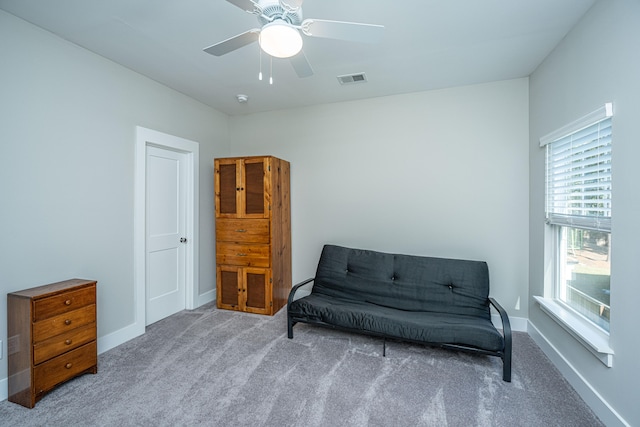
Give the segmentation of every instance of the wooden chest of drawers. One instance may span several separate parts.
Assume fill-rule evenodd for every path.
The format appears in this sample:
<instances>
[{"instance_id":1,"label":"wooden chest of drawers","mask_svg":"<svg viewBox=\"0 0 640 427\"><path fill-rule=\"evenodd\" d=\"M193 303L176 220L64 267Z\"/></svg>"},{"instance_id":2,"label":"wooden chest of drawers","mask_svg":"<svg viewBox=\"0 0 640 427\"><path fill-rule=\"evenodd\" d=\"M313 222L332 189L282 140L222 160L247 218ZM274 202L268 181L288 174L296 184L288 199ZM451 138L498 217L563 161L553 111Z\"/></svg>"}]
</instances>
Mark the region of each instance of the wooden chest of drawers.
<instances>
[{"instance_id":1,"label":"wooden chest of drawers","mask_svg":"<svg viewBox=\"0 0 640 427\"><path fill-rule=\"evenodd\" d=\"M96 295L96 281L77 279L65 281L7 294L8 331L8 400L30 408L46 393L57 385L74 377L86 373L97 373L97 350Z\"/></svg>"}]
</instances>

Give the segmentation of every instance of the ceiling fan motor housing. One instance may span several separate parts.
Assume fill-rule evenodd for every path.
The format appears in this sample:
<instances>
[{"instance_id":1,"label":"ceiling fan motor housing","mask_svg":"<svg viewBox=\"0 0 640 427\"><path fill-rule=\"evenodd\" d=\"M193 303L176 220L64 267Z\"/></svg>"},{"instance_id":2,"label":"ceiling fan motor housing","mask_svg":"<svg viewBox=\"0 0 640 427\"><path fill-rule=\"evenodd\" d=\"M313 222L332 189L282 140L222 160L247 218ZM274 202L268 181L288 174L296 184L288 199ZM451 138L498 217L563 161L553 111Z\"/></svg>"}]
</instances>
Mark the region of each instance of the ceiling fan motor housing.
<instances>
[{"instance_id":1,"label":"ceiling fan motor housing","mask_svg":"<svg viewBox=\"0 0 640 427\"><path fill-rule=\"evenodd\" d=\"M263 25L266 25L276 19L281 19L294 26L299 26L303 20L302 12L301 8L293 9L295 8L287 9L283 6L279 0L260 0L258 4L264 15L258 17L259 22Z\"/></svg>"}]
</instances>

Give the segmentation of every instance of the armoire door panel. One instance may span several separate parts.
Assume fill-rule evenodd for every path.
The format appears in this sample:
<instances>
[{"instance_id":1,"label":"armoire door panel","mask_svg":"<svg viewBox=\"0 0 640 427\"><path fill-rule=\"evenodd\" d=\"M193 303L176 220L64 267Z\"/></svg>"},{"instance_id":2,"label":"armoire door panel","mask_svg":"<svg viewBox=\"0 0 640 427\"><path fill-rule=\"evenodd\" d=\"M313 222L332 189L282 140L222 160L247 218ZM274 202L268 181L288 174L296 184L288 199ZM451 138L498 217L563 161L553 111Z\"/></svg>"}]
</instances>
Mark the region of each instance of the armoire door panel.
<instances>
[{"instance_id":1,"label":"armoire door panel","mask_svg":"<svg viewBox=\"0 0 640 427\"><path fill-rule=\"evenodd\" d=\"M250 307L263 309L266 308L265 300L266 290L265 275L263 274L247 273L246 278L247 296L246 305Z\"/></svg>"},{"instance_id":2,"label":"armoire door panel","mask_svg":"<svg viewBox=\"0 0 640 427\"><path fill-rule=\"evenodd\" d=\"M265 201L265 169L264 160L258 161L245 161L244 166L244 195L245 213L247 216L252 215L264 216L267 208Z\"/></svg>"},{"instance_id":3,"label":"armoire door panel","mask_svg":"<svg viewBox=\"0 0 640 427\"><path fill-rule=\"evenodd\" d=\"M223 215L234 215L238 214L238 187L237 178L238 170L236 162L230 163L220 163L217 172L218 181L216 186L217 196L217 213Z\"/></svg>"},{"instance_id":4,"label":"armoire door panel","mask_svg":"<svg viewBox=\"0 0 640 427\"><path fill-rule=\"evenodd\" d=\"M218 267L217 271L218 281L218 303L225 306L236 307L239 305L239 291L240 287L239 278L239 268Z\"/></svg>"},{"instance_id":5,"label":"armoire door panel","mask_svg":"<svg viewBox=\"0 0 640 427\"><path fill-rule=\"evenodd\" d=\"M270 309L270 293L271 295L269 284L270 275L268 269L259 269L245 268L243 275L246 293L245 298L245 310L250 312L259 313L267 313Z\"/></svg>"}]
</instances>

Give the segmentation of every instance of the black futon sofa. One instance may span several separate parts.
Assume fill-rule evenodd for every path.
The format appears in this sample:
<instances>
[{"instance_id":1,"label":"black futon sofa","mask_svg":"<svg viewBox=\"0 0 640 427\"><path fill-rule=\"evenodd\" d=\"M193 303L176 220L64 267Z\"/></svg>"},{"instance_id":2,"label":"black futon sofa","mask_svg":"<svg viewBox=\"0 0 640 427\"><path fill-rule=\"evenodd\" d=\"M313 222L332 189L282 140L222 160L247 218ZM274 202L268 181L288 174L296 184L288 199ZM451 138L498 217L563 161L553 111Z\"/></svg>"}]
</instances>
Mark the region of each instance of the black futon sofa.
<instances>
[{"instance_id":1,"label":"black futon sofa","mask_svg":"<svg viewBox=\"0 0 640 427\"><path fill-rule=\"evenodd\" d=\"M512 341L510 323L506 312L489 294L489 277L487 264L483 262L384 253L368 250L353 249L327 244L323 249L315 277L301 282L292 288L287 303L288 337L293 339L293 326L299 322L321 325L382 337L437 346L450 349L473 352L500 357L503 362L503 381L511 382L511 353ZM494 326L491 320L490 305L494 306L502 320L502 335Z\"/></svg>"}]
</instances>

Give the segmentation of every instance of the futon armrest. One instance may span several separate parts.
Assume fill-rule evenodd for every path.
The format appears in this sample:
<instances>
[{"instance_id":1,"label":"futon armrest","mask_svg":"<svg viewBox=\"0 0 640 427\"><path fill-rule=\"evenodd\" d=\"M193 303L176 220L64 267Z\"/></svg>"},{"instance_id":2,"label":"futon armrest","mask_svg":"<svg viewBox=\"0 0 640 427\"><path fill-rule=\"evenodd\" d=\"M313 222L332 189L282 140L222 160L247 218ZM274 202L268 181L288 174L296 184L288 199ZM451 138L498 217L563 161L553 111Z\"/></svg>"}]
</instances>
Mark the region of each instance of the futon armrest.
<instances>
[{"instance_id":1,"label":"futon armrest","mask_svg":"<svg viewBox=\"0 0 640 427\"><path fill-rule=\"evenodd\" d=\"M288 306L293 302L301 298L310 294L313 287L313 282L316 278L310 278L306 280L295 285L291 290L288 299Z\"/></svg>"},{"instance_id":2,"label":"futon armrest","mask_svg":"<svg viewBox=\"0 0 640 427\"><path fill-rule=\"evenodd\" d=\"M504 367L503 380L509 382L511 381L511 364L512 342L512 335L509 318L506 311L493 297L489 297L490 304L493 305L500 315L502 321L504 342L503 361Z\"/></svg>"},{"instance_id":3,"label":"futon armrest","mask_svg":"<svg viewBox=\"0 0 640 427\"><path fill-rule=\"evenodd\" d=\"M511 331L510 322L507 314L505 309L493 298L489 296L489 301L494 307L498 312L501 318L502 322L503 329L503 333L506 339L507 334L511 338Z\"/></svg>"}]
</instances>

